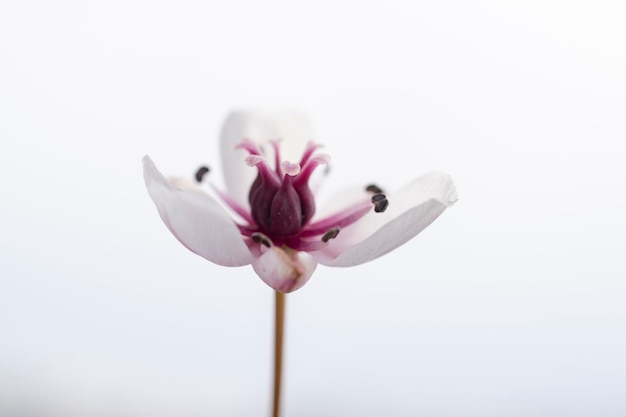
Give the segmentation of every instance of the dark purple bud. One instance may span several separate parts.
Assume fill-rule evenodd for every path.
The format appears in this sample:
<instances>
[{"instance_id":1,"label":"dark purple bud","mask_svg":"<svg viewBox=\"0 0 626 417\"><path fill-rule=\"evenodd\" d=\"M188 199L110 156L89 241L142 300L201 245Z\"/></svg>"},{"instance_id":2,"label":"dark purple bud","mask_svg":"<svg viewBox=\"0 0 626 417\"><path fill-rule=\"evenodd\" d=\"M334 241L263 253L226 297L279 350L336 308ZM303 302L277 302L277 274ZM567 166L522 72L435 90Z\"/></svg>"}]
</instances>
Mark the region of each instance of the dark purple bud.
<instances>
[{"instance_id":1,"label":"dark purple bud","mask_svg":"<svg viewBox=\"0 0 626 417\"><path fill-rule=\"evenodd\" d=\"M246 160L249 165L258 167L258 175L251 187L248 197L251 208L251 215L259 230L270 238L282 238L298 235L315 213L315 203L313 194L309 187L308 180L315 167L325 162L326 158L320 155L312 156L315 148L309 147L303 159L304 165L277 160L275 169L270 168L258 149L253 143L246 141L240 146L251 154ZM278 148L277 144L273 145Z\"/></svg>"},{"instance_id":2,"label":"dark purple bud","mask_svg":"<svg viewBox=\"0 0 626 417\"><path fill-rule=\"evenodd\" d=\"M297 234L303 227L303 221L301 200L292 182L292 177L286 174L283 182L272 198L271 205L269 212L268 224L264 225L272 235L283 236L289 236Z\"/></svg>"}]
</instances>

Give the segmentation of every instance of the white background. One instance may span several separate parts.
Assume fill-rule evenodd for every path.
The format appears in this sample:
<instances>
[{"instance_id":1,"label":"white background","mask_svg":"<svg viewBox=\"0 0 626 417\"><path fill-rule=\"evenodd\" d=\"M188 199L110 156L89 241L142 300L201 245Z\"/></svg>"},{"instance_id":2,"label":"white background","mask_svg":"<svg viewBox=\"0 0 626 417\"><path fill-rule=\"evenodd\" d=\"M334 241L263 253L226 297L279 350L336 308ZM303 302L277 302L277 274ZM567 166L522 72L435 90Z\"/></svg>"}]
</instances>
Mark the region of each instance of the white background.
<instances>
[{"instance_id":1,"label":"white background","mask_svg":"<svg viewBox=\"0 0 626 417\"><path fill-rule=\"evenodd\" d=\"M147 152L167 174L191 175L200 163L210 164L212 180L221 185L217 139L222 120L233 107L297 108L307 113L334 166L324 190L372 182L393 190L426 171L450 172L457 184L460 201L417 238L383 258L352 269L318 268L309 284L288 298L285 416L622 416L626 414L626 260L625 254L626 12L623 2L581 1L372 2L150 1L7 1L0 8L0 415L77 416L264 416L270 410L272 293L249 268L220 268L185 250L164 227L143 185L140 159Z\"/></svg>"}]
</instances>

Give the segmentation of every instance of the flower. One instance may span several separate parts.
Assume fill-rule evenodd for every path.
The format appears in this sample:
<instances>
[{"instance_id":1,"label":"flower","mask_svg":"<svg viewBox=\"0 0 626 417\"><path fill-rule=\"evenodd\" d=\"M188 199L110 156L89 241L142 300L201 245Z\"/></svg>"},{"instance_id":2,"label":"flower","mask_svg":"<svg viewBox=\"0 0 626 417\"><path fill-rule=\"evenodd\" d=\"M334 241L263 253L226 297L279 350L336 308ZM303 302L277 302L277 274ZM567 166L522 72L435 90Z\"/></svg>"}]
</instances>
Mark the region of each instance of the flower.
<instances>
[{"instance_id":1,"label":"flower","mask_svg":"<svg viewBox=\"0 0 626 417\"><path fill-rule=\"evenodd\" d=\"M222 129L221 152L226 191L221 191L214 186L212 195L200 186L207 168L199 170L196 177L198 183L178 178L164 178L148 155L143 158L145 183L163 221L175 237L188 249L214 263L225 266L241 266L250 264L263 281L277 291L287 293L301 288L309 279L318 264L341 267L354 266L374 259L405 243L420 232L456 201L455 184L447 174L431 173L416 179L395 193L387 193L374 184L345 192L330 200L331 215L320 216L316 209L315 191L321 180L319 167L328 163L328 156L319 152L320 146L312 142L304 143L311 138L308 125L302 116L286 113L233 112L227 118ZM285 155L299 155L297 159L284 159Z\"/></svg>"}]
</instances>

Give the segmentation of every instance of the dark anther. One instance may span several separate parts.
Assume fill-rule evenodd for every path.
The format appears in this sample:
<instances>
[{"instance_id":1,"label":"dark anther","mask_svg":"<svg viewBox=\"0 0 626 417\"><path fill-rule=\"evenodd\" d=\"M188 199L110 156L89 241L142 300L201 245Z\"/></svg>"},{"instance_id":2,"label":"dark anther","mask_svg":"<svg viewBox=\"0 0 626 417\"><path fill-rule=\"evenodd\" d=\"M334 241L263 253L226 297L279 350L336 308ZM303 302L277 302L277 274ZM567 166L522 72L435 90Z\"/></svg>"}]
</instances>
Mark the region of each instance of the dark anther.
<instances>
[{"instance_id":1,"label":"dark anther","mask_svg":"<svg viewBox=\"0 0 626 417\"><path fill-rule=\"evenodd\" d=\"M388 200L384 199L386 200L383 200L379 203L375 205L374 209L376 213L384 212L387 208L389 204Z\"/></svg>"},{"instance_id":2,"label":"dark anther","mask_svg":"<svg viewBox=\"0 0 626 417\"><path fill-rule=\"evenodd\" d=\"M384 194L378 193L371 197L371 202L375 204L377 204L382 201L385 200L386 200L386 196Z\"/></svg>"},{"instance_id":3,"label":"dark anther","mask_svg":"<svg viewBox=\"0 0 626 417\"><path fill-rule=\"evenodd\" d=\"M273 245L271 241L268 237L261 233L253 233L251 236L252 240L257 243L260 243L269 248Z\"/></svg>"},{"instance_id":4,"label":"dark anther","mask_svg":"<svg viewBox=\"0 0 626 417\"><path fill-rule=\"evenodd\" d=\"M198 183L202 182L203 179L206 174L209 173L210 169L206 166L202 166L196 171L195 176L195 178Z\"/></svg>"},{"instance_id":5,"label":"dark anther","mask_svg":"<svg viewBox=\"0 0 626 417\"><path fill-rule=\"evenodd\" d=\"M337 227L335 227L330 229L322 236L321 240L325 243L332 239L336 238L341 230Z\"/></svg>"},{"instance_id":6,"label":"dark anther","mask_svg":"<svg viewBox=\"0 0 626 417\"><path fill-rule=\"evenodd\" d=\"M384 212L387 208L389 204L389 203L385 195L380 193L373 196L372 195L371 201L374 205L374 208L375 212L379 213L380 212Z\"/></svg>"},{"instance_id":7,"label":"dark anther","mask_svg":"<svg viewBox=\"0 0 626 417\"><path fill-rule=\"evenodd\" d=\"M366 187L366 191L371 192L375 194L382 194L383 192L383 190L381 188L374 184L371 184Z\"/></svg>"}]
</instances>

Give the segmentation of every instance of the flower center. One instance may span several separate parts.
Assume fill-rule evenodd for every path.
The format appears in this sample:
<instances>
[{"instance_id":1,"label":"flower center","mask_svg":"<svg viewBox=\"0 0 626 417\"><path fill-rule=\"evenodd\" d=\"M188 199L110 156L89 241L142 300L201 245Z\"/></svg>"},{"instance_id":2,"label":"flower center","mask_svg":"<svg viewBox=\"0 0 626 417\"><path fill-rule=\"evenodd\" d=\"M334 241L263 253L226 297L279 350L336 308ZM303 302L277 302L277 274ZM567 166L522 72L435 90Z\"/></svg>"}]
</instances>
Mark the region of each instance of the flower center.
<instances>
[{"instance_id":1,"label":"flower center","mask_svg":"<svg viewBox=\"0 0 626 417\"><path fill-rule=\"evenodd\" d=\"M316 167L327 162L327 156L314 153L318 146L312 144L308 145L299 163L294 163L287 161L281 161L278 141L271 142L275 153L275 164L274 169L270 168L259 148L251 141L245 139L237 146L250 153L245 162L250 166L258 167L258 174L250 189L248 197L251 209L252 218L261 232L271 238L275 237L284 238L298 235L311 219L315 212L315 201L309 186L309 179Z\"/></svg>"}]
</instances>

